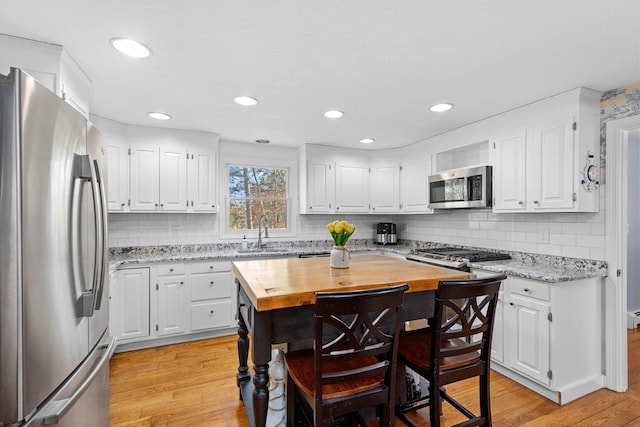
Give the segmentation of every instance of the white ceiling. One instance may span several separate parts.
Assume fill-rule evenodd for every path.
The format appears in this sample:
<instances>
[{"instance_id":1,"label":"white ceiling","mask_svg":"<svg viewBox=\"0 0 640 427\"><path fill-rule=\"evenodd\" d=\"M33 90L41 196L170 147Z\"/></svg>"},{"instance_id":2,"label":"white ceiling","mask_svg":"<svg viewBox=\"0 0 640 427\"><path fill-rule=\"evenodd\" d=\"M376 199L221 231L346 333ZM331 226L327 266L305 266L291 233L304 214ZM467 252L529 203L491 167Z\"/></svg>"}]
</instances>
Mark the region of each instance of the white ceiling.
<instances>
[{"instance_id":1,"label":"white ceiling","mask_svg":"<svg viewBox=\"0 0 640 427\"><path fill-rule=\"evenodd\" d=\"M640 0L321 0L6 0L0 8L0 33L63 45L93 81L91 112L123 123L215 132L224 140L250 142L262 137L276 145L295 146L308 143L375 149L402 146L579 86L605 91L640 81ZM152 57L143 60L124 57L109 45L113 37L131 37L152 48ZM255 96L260 102L256 107L240 107L232 99L241 94ZM172 121L159 123L145 116L148 111L162 111L173 115ZM452 102L456 108L446 113L430 113L429 106L441 102ZM344 110L344 117L333 121L322 116L328 109ZM367 146L357 143L363 136L377 139Z\"/></svg>"}]
</instances>

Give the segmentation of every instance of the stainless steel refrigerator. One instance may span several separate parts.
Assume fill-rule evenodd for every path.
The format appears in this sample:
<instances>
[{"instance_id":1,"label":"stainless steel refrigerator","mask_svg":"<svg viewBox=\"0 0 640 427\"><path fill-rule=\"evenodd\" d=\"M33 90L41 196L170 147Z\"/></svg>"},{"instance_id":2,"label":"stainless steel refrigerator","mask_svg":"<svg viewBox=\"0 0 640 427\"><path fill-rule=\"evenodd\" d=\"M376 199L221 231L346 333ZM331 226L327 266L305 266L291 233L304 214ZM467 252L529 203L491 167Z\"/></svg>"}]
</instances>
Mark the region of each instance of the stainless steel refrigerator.
<instances>
[{"instance_id":1,"label":"stainless steel refrigerator","mask_svg":"<svg viewBox=\"0 0 640 427\"><path fill-rule=\"evenodd\" d=\"M61 426L109 426L109 358L113 351L114 341L108 334L108 273L106 235L106 143L87 119L23 71L13 68L7 76L0 76L0 426L56 425Z\"/></svg>"}]
</instances>

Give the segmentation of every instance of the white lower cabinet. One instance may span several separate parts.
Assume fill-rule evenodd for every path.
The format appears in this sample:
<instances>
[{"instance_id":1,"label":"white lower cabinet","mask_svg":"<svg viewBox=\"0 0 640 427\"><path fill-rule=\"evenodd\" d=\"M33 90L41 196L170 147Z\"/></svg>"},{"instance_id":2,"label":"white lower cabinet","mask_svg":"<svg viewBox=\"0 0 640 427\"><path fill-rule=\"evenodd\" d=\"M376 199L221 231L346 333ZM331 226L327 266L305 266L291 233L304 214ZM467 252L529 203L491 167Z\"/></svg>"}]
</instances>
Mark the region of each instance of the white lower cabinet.
<instances>
[{"instance_id":1,"label":"white lower cabinet","mask_svg":"<svg viewBox=\"0 0 640 427\"><path fill-rule=\"evenodd\" d=\"M222 327L228 327L234 322L235 314L235 306L234 277L231 271L231 263L227 261L215 261L210 262L198 262L191 265L192 282L191 295L191 331L203 330Z\"/></svg>"},{"instance_id":2,"label":"white lower cabinet","mask_svg":"<svg viewBox=\"0 0 640 427\"><path fill-rule=\"evenodd\" d=\"M133 268L122 268L115 273L111 284L111 313L110 326L120 345L118 351L140 348L213 336L235 334L237 325L235 317L237 303L234 280L230 261L212 261L210 262L176 263L162 263Z\"/></svg>"},{"instance_id":3,"label":"white lower cabinet","mask_svg":"<svg viewBox=\"0 0 640 427\"><path fill-rule=\"evenodd\" d=\"M502 283L495 319L492 342L492 368L560 404L565 404L604 386L604 377L602 373L603 278L592 278L554 283L545 282L511 276ZM486 271L478 270L473 272L485 277Z\"/></svg>"},{"instance_id":4,"label":"white lower cabinet","mask_svg":"<svg viewBox=\"0 0 640 427\"><path fill-rule=\"evenodd\" d=\"M112 296L115 298L111 302L113 306L113 311L116 315L114 326L116 339L119 343L124 342L146 339L150 337L149 317L150 309L149 302L150 270L147 266L146 268L123 269L118 272L116 284Z\"/></svg>"},{"instance_id":5,"label":"white lower cabinet","mask_svg":"<svg viewBox=\"0 0 640 427\"><path fill-rule=\"evenodd\" d=\"M550 322L548 318L550 307L548 303L512 294L507 309L507 326L508 334L506 362L510 368L534 379L545 385L549 385L552 373L549 369L549 336Z\"/></svg>"},{"instance_id":6,"label":"white lower cabinet","mask_svg":"<svg viewBox=\"0 0 640 427\"><path fill-rule=\"evenodd\" d=\"M157 276L155 287L156 291L157 313L157 320L155 328L159 337L170 335L181 334L187 332L187 312L188 284L185 269L185 264L174 264L164 265L156 267Z\"/></svg>"}]
</instances>

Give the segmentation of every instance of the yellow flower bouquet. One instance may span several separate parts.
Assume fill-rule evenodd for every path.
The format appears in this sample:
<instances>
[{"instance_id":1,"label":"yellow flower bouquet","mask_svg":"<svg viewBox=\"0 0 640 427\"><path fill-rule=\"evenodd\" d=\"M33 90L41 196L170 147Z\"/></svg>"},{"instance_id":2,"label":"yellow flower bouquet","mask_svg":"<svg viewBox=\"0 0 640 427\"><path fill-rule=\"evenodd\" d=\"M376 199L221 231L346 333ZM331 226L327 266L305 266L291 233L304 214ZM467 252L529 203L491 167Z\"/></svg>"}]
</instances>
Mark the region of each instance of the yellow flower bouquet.
<instances>
[{"instance_id":1,"label":"yellow flower bouquet","mask_svg":"<svg viewBox=\"0 0 640 427\"><path fill-rule=\"evenodd\" d=\"M345 220L339 221L336 220L326 225L329 232L333 238L335 246L345 246L350 236L354 233L355 229L354 225L349 223Z\"/></svg>"}]
</instances>

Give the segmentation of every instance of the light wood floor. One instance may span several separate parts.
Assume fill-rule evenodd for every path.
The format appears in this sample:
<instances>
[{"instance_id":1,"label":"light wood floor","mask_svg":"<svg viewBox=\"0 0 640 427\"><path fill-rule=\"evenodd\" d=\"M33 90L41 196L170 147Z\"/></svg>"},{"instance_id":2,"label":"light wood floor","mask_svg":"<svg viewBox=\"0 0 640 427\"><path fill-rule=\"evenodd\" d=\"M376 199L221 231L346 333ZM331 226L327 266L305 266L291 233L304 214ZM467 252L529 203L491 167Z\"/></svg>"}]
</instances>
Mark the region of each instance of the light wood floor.
<instances>
[{"instance_id":1,"label":"light wood floor","mask_svg":"<svg viewBox=\"0 0 640 427\"><path fill-rule=\"evenodd\" d=\"M176 427L196 426L239 427L248 426L243 404L238 398L235 376L237 361L236 337L232 336L116 354L111 361L111 427L147 426ZM640 328L629 332L629 390L623 394L607 390L600 390L561 407L497 373L492 372L491 387L492 413L494 426L640 426ZM477 400L474 388L477 382L468 381L448 386L448 391L464 404ZM445 418L442 425L450 425L464 419L445 405ZM422 425L428 425L428 408L418 411L417 421ZM396 425L404 425L399 420Z\"/></svg>"}]
</instances>

